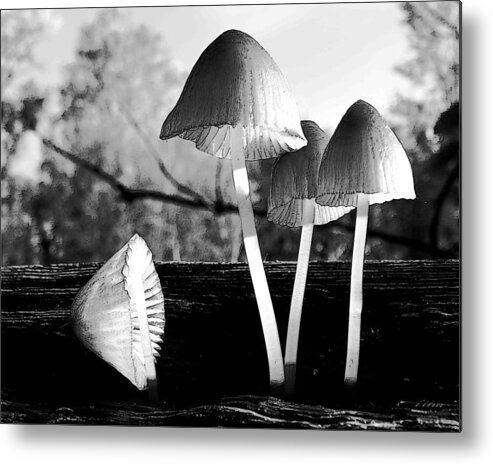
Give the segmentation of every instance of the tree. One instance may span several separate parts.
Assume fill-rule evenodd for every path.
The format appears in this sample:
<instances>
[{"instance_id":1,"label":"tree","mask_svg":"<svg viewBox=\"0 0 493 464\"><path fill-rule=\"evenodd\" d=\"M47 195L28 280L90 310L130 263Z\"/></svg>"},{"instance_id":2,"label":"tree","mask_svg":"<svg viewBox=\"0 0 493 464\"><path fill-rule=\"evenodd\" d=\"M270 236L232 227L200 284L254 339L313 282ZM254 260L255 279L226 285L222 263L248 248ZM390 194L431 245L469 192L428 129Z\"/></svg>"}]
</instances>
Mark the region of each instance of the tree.
<instances>
[{"instance_id":1,"label":"tree","mask_svg":"<svg viewBox=\"0 0 493 464\"><path fill-rule=\"evenodd\" d=\"M69 67L69 78L61 93L65 109L59 123L62 135L61 143L73 152L112 175L121 182L134 188L145 188L212 204L218 196L232 202L231 177L223 163L197 151L190 142L176 140L166 143L159 140L158 134L164 118L178 98L185 76L171 58L162 38L144 27L132 25L128 14L116 9L103 10L94 22L82 31L76 59ZM132 224L132 230L140 232L150 244L157 259L216 260L230 259L224 237L232 234L221 234L219 227L231 227L228 223L214 220L210 212L188 210L182 214L173 204L149 201L130 204L109 229L105 228L106 233L115 235L115 244L128 239L121 234L127 224ZM111 190L104 183L98 182L97 193ZM101 254L96 251L105 242L95 242L95 255Z\"/></svg>"},{"instance_id":2,"label":"tree","mask_svg":"<svg viewBox=\"0 0 493 464\"><path fill-rule=\"evenodd\" d=\"M55 29L59 20L47 10L24 10L22 11L1 11L1 40L2 44L1 65L1 104L2 108L1 127L2 234L2 256L4 264L14 264L42 262L42 246L45 229L38 216L30 214L30 202L38 194L38 184L41 180L41 166L43 155L33 133L45 99L50 88L41 88L32 80L33 70L42 65L36 61L32 51L34 45L42 36ZM38 155L35 164L33 158L29 159L29 163L24 162L34 150ZM26 130L30 131L26 137L22 137ZM24 147L18 147L19 142L24 143ZM19 164L20 158L25 159Z\"/></svg>"},{"instance_id":3,"label":"tree","mask_svg":"<svg viewBox=\"0 0 493 464\"><path fill-rule=\"evenodd\" d=\"M2 163L2 214L4 264L105 260L136 231L147 240L157 259L224 261L235 260L240 255L241 239L238 217L235 213L230 164L198 152L191 142L175 139L165 143L158 138L161 123L177 99L186 76L174 62L161 36L133 23L123 9L102 11L92 23L83 29L74 59L67 69L67 79L59 94L63 111L55 118L46 111L47 92L32 87L19 96L2 99L2 156L5 148L10 160L14 159L20 135L27 129L34 129L46 139L38 178L30 184L21 184L10 161ZM416 54L399 68L419 91L414 96L398 97L393 123L410 155L415 175L418 200L411 202L395 202L373 207L368 237L369 258L414 258L455 255L458 249L456 181L457 157L452 145L445 143L456 129L448 124L435 124L457 89L456 68L446 60L459 48L453 33L430 34L431 30L454 30L453 10L446 5L443 11L426 5L410 4L405 6L411 38ZM265 219L271 162L248 164L254 184L260 244L266 259L296 259L299 231L274 226ZM354 214L350 214L336 222L318 229L313 236L312 259L349 259ZM45 131L39 130L39 121L45 121ZM427 107L427 100L437 103Z\"/></svg>"},{"instance_id":4,"label":"tree","mask_svg":"<svg viewBox=\"0 0 493 464\"><path fill-rule=\"evenodd\" d=\"M459 92L459 2L407 2L402 5L413 55L395 70L412 83L412 95L397 95L392 114L392 123L410 158L414 174L417 199L411 202L384 205L375 213L373 227L383 227L396 234L412 237L428 243L433 247L458 254L459 222L458 182L459 150L458 142L447 158L440 155L444 146L435 127L440 118L452 108L457 120L451 128L457 138L459 133L458 114L460 110L458 102ZM379 257L389 252L401 257L427 257L412 250L384 249L377 243L372 250L373 257ZM448 229L445 235L437 232L437 210L440 217L444 216ZM448 197L442 200L444 187Z\"/></svg>"},{"instance_id":5,"label":"tree","mask_svg":"<svg viewBox=\"0 0 493 464\"><path fill-rule=\"evenodd\" d=\"M409 41L414 55L397 67L396 71L413 84L413 95L398 95L393 110L396 125L400 136L407 147L413 149L418 160L429 158L437 146L437 141L434 137L433 128L440 115L459 99L459 2L405 2L402 6L409 32Z\"/></svg>"}]
</instances>

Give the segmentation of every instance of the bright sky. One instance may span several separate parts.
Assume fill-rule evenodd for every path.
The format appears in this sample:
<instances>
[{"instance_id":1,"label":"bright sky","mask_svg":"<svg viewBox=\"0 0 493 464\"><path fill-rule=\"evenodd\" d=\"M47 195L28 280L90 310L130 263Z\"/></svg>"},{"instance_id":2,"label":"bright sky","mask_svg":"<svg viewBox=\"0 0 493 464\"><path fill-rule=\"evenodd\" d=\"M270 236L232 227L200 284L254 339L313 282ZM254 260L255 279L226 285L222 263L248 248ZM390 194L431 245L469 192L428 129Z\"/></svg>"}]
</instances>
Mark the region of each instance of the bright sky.
<instances>
[{"instance_id":1,"label":"bright sky","mask_svg":"<svg viewBox=\"0 0 493 464\"><path fill-rule=\"evenodd\" d=\"M254 5L238 6L194 7L132 8L132 19L137 23L142 23L163 36L174 58L188 72L206 46L225 30L238 29L250 34L269 52L285 75L298 102L302 119L312 119L325 128L334 129L347 108L355 101L361 98L374 105L385 117L397 90L406 91L408 84L392 69L410 56L403 13L398 3L361 3L353 4ZM61 82L63 65L73 59L81 26L90 21L97 13L97 9L52 10L61 21L60 27L39 43L35 54L44 67L43 72L49 82Z\"/></svg>"}]
</instances>

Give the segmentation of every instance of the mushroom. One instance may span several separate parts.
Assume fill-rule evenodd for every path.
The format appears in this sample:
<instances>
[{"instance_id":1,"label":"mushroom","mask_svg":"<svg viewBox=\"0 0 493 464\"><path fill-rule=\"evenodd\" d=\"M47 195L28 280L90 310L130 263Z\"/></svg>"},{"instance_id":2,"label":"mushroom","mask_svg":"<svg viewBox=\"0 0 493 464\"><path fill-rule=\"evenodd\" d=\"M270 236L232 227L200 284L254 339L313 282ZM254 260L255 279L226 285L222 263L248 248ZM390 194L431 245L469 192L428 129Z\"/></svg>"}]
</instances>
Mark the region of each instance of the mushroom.
<instances>
[{"instance_id":1,"label":"mushroom","mask_svg":"<svg viewBox=\"0 0 493 464\"><path fill-rule=\"evenodd\" d=\"M267 218L276 224L291 227L302 227L297 265L290 309L284 362L285 368L285 393L288 398L292 397L295 389L298 343L303 301L310 254L313 229L313 225L322 225L337 219L350 211L353 207L336 206L321 206L315 202L318 172L323 153L329 139L326 133L313 121L301 121L301 127L309 144L295 152L284 154L274 162L272 171L268 212Z\"/></svg>"},{"instance_id":2,"label":"mushroom","mask_svg":"<svg viewBox=\"0 0 493 464\"><path fill-rule=\"evenodd\" d=\"M363 266L369 205L397 199L415 199L415 194L412 170L406 154L398 139L374 107L362 100L358 100L346 112L335 131L324 153L319 170L317 203L329 206L348 206L357 207L351 274L349 320L347 353L344 383L348 392L353 392L356 386L359 361L362 303L363 303Z\"/></svg>"},{"instance_id":3,"label":"mushroom","mask_svg":"<svg viewBox=\"0 0 493 464\"><path fill-rule=\"evenodd\" d=\"M223 33L206 48L191 71L178 102L163 124L160 136L164 140L177 136L195 142L197 148L217 157L231 159L235 187L246 253L264 334L269 367L271 392L282 388L284 381L282 354L275 316L263 265L255 225L245 160L255 160L276 157L284 152L297 150L307 144L301 129L299 114L296 103L280 70L268 53L250 36L240 31L230 30Z\"/></svg>"},{"instance_id":4,"label":"mushroom","mask_svg":"<svg viewBox=\"0 0 493 464\"><path fill-rule=\"evenodd\" d=\"M116 369L129 380L140 390L149 389L149 400L157 401L158 397L155 361L160 352L165 322L164 299L159 279L152 261L152 255L145 242L139 235L135 234L115 255L106 262L78 293L72 305L71 322L75 333L84 345Z\"/></svg>"}]
</instances>

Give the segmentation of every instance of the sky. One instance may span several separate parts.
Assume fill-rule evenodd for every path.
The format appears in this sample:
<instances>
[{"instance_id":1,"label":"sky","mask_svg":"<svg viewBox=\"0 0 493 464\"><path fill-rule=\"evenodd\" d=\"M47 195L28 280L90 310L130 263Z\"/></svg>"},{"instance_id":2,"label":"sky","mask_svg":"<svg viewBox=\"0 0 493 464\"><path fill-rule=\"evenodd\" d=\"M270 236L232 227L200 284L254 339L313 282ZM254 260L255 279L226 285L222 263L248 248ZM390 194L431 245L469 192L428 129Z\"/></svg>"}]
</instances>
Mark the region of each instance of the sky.
<instances>
[{"instance_id":1,"label":"sky","mask_svg":"<svg viewBox=\"0 0 493 464\"><path fill-rule=\"evenodd\" d=\"M363 99L374 105L385 117L398 92L411 92L408 82L395 72L394 67L411 57L403 13L398 3L360 3L356 4L337 4L196 6L131 8L131 18L137 24L143 24L161 34L175 61L188 72L206 46L227 29L239 29L253 36L272 56L286 77L298 103L302 119L313 119L323 128L334 129L348 107L358 99ZM74 58L81 26L91 21L99 13L97 9L51 10L58 24L36 47L35 54L42 66L38 72L51 84L62 83L64 66Z\"/></svg>"}]
</instances>

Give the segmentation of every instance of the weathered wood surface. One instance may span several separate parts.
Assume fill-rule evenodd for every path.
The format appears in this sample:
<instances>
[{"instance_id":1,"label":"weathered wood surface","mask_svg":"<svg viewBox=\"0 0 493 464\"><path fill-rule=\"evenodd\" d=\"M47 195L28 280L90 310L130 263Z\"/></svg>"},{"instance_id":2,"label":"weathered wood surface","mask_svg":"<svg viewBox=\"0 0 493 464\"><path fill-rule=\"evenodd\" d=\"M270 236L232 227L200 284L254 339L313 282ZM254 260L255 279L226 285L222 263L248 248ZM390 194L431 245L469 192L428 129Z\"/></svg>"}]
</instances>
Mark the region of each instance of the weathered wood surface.
<instances>
[{"instance_id":1,"label":"weathered wood surface","mask_svg":"<svg viewBox=\"0 0 493 464\"><path fill-rule=\"evenodd\" d=\"M53 408L48 405L38 404L34 407L30 404L3 402L3 421L11 423L76 424L162 426L220 427L314 429L364 430L419 431L431 430L435 431L456 432L460 430L457 418L457 404L447 404L423 402L399 402L390 407L383 408L370 404L358 405L359 409L335 408L294 403L271 397L248 396L221 399L214 404L207 404L184 409L177 409L172 406L164 405L156 406L143 403L104 403L81 406Z\"/></svg>"},{"instance_id":2,"label":"weathered wood surface","mask_svg":"<svg viewBox=\"0 0 493 464\"><path fill-rule=\"evenodd\" d=\"M162 405L145 404L145 395L137 391L114 370L85 349L76 339L67 323L71 304L78 290L100 268L99 264L11 267L2 269L2 419L6 422L35 422L108 423L162 425L203 425L280 427L418 429L456 431L459 427L459 372L460 328L459 261L365 262L360 378L357 397L350 402L342 393L345 357L350 271L350 263L310 263L300 340L297 404L261 396L268 394L268 373L260 323L247 266L243 264L187 263L158 263L156 267L163 287L167 320L163 356L157 367ZM290 297L295 271L295 263L265 263L283 345L286 331Z\"/></svg>"}]
</instances>

